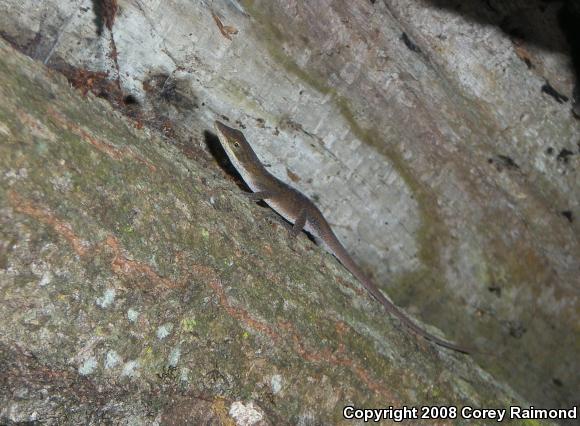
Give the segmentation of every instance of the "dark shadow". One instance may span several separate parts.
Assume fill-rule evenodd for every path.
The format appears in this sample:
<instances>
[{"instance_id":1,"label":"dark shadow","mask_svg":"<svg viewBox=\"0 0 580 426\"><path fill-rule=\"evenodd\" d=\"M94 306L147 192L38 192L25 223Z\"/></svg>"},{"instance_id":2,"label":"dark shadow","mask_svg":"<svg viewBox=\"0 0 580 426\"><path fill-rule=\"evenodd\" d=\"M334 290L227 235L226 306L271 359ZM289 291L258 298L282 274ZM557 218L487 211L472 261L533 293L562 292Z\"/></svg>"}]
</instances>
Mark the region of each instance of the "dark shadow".
<instances>
[{"instance_id":1,"label":"dark shadow","mask_svg":"<svg viewBox=\"0 0 580 426\"><path fill-rule=\"evenodd\" d=\"M565 37L558 21L558 16L561 10L565 8L570 12L572 4L579 0L529 0L525 2L518 0L429 0L435 7L452 11L470 20L483 24L491 24L496 26L512 38L517 38L552 51L568 51L567 43L562 43Z\"/></svg>"},{"instance_id":2,"label":"dark shadow","mask_svg":"<svg viewBox=\"0 0 580 426\"><path fill-rule=\"evenodd\" d=\"M237 186L245 193L252 193L251 189L246 185L243 179L229 160L226 153L221 144L218 137L214 134L207 130L204 133L204 140L209 152L216 160L220 168L227 174L233 177ZM288 227L288 223L283 217L278 215L284 226ZM263 207L270 207L263 201L257 201L257 204ZM312 236L307 233L308 237L314 242L316 242Z\"/></svg>"},{"instance_id":3,"label":"dark shadow","mask_svg":"<svg viewBox=\"0 0 580 426\"><path fill-rule=\"evenodd\" d=\"M104 28L105 21L104 10L104 5L102 0L92 0L92 6L95 17L93 22L95 23L97 36L101 36L103 32Z\"/></svg>"},{"instance_id":4,"label":"dark shadow","mask_svg":"<svg viewBox=\"0 0 580 426\"><path fill-rule=\"evenodd\" d=\"M237 186L245 192L252 192L245 183L240 175L230 161L217 136L206 129L203 135L208 150L223 171L227 174L233 177Z\"/></svg>"},{"instance_id":5,"label":"dark shadow","mask_svg":"<svg viewBox=\"0 0 580 426\"><path fill-rule=\"evenodd\" d=\"M558 17L559 23L569 45L571 58L576 80L572 95L573 107L573 111L576 117L580 118L580 1L574 0L569 0L561 9Z\"/></svg>"},{"instance_id":6,"label":"dark shadow","mask_svg":"<svg viewBox=\"0 0 580 426\"><path fill-rule=\"evenodd\" d=\"M494 25L499 28L516 43L526 42L550 51L561 52L569 54L573 65L576 83L573 92L567 95L573 99L573 112L580 117L580 87L578 83L580 79L580 0L530 0L526 1L516 0L428 0L435 7L451 11L479 24Z\"/></svg>"}]
</instances>

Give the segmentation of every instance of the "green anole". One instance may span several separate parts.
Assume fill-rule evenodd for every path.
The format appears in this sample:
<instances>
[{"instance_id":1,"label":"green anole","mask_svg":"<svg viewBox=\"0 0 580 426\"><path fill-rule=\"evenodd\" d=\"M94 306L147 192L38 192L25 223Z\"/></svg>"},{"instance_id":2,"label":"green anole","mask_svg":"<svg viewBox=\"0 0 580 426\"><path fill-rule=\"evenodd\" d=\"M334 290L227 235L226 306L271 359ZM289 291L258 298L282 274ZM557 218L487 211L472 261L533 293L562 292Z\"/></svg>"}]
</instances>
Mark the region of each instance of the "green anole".
<instances>
[{"instance_id":1,"label":"green anole","mask_svg":"<svg viewBox=\"0 0 580 426\"><path fill-rule=\"evenodd\" d=\"M303 229L311 235L338 259L341 264L352 273L368 292L382 304L387 312L397 317L404 325L417 334L443 347L464 353L470 353L467 349L441 339L429 333L418 326L398 308L384 296L376 286L359 267L335 235L322 213L309 198L269 173L260 161L241 131L229 127L219 121L215 121L214 126L221 144L231 162L251 191L250 198L254 200L262 200L286 220L294 225L289 233L295 238Z\"/></svg>"}]
</instances>

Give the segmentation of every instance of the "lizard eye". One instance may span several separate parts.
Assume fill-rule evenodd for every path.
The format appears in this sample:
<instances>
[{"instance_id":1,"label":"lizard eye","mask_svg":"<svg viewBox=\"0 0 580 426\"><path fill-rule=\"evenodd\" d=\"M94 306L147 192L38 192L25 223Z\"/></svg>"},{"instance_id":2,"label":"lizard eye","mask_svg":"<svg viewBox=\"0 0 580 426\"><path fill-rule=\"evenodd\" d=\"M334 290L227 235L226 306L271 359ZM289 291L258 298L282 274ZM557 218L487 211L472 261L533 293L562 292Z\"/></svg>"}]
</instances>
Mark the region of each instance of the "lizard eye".
<instances>
[{"instance_id":1,"label":"lizard eye","mask_svg":"<svg viewBox=\"0 0 580 426\"><path fill-rule=\"evenodd\" d=\"M241 145L237 142L234 142L234 146L237 148L241 147L239 146Z\"/></svg>"}]
</instances>

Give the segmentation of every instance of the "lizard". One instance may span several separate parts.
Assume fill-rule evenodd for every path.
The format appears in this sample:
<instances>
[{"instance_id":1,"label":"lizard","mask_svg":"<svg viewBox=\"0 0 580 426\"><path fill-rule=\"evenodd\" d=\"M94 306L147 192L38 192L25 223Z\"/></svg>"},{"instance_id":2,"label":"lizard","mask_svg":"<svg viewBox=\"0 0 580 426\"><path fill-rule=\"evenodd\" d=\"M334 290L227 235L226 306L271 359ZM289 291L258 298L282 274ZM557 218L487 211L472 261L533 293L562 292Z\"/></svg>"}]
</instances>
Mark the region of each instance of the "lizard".
<instances>
[{"instance_id":1,"label":"lizard","mask_svg":"<svg viewBox=\"0 0 580 426\"><path fill-rule=\"evenodd\" d=\"M290 231L291 237L296 237L304 230L312 236L316 242L322 245L358 280L369 293L381 303L387 312L395 316L407 327L416 334L441 346L458 352L468 354L470 350L439 338L419 327L401 310L388 299L383 294L374 283L363 271L353 259L334 233L331 227L319 209L308 197L268 172L257 156L241 131L230 127L219 121L214 121L214 127L221 145L230 161L251 191L249 198L256 201L263 201L277 213L293 225Z\"/></svg>"}]
</instances>

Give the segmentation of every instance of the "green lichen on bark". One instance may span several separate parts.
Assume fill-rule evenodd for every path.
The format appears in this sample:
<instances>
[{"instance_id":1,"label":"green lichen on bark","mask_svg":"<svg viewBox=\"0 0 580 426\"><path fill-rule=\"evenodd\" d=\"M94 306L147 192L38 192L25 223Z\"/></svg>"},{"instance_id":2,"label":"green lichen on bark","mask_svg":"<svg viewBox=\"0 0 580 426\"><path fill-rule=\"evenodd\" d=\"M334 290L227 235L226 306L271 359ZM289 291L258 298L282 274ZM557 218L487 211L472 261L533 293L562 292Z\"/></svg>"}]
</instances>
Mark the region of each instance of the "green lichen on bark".
<instances>
[{"instance_id":1,"label":"green lichen on bark","mask_svg":"<svg viewBox=\"0 0 580 426\"><path fill-rule=\"evenodd\" d=\"M494 407L523 402L507 386L496 383L468 357L439 349L414 336L385 315L333 258L313 246L304 236L290 242L285 228L269 218L273 214L244 200L237 188L214 171L204 169L156 136L134 128L101 100L76 94L63 79L0 43L0 269L0 363L6 366L0 386L3 420L23 421L39 419L52 423L77 423L91 417L93 422L135 419L142 422L190 413L196 421L211 419L224 425L231 421L227 414L232 401L253 401L262 410L265 423L312 421L339 422L345 404L370 407L437 404Z\"/></svg>"}]
</instances>

